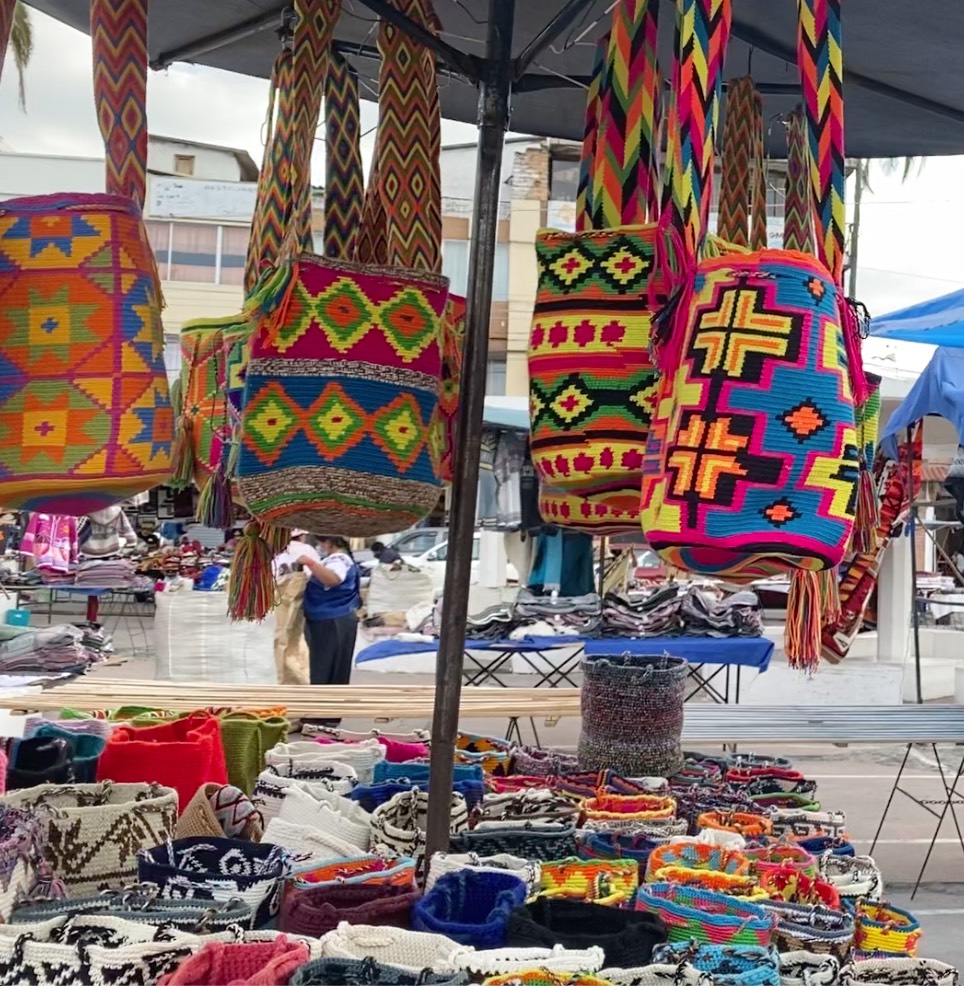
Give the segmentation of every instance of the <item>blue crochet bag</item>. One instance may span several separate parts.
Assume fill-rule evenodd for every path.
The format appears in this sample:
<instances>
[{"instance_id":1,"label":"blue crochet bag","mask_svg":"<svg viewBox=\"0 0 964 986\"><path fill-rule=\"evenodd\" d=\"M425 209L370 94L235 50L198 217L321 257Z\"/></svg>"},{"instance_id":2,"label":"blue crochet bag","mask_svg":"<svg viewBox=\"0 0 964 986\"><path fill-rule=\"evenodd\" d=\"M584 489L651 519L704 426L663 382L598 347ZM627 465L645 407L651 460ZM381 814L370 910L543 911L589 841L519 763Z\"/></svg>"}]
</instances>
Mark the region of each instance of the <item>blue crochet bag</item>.
<instances>
[{"instance_id":1,"label":"blue crochet bag","mask_svg":"<svg viewBox=\"0 0 964 986\"><path fill-rule=\"evenodd\" d=\"M678 964L688 960L698 971L711 975L715 986L780 986L780 968L778 951L772 947L675 943L656 946L653 953L653 963Z\"/></svg>"},{"instance_id":2,"label":"blue crochet bag","mask_svg":"<svg viewBox=\"0 0 964 986\"><path fill-rule=\"evenodd\" d=\"M359 785L351 791L348 797L357 802L370 813L377 807L386 802L396 794L416 788L427 791L429 787L427 780L398 780L368 785ZM462 795L470 809L474 809L481 804L485 793L485 786L480 780L454 781L451 786L453 791Z\"/></svg>"},{"instance_id":3,"label":"blue crochet bag","mask_svg":"<svg viewBox=\"0 0 964 986\"><path fill-rule=\"evenodd\" d=\"M414 905L412 916L412 930L441 934L461 944L484 949L504 947L509 916L515 909L525 905L526 889L524 881L513 874L463 870L444 875L438 879L431 890Z\"/></svg>"},{"instance_id":4,"label":"blue crochet bag","mask_svg":"<svg viewBox=\"0 0 964 986\"><path fill-rule=\"evenodd\" d=\"M603 832L583 831L578 838L578 855L586 859L631 859L637 862L641 879L645 877L646 868L650 853L660 844L644 835L623 835L612 832Z\"/></svg>"},{"instance_id":5,"label":"blue crochet bag","mask_svg":"<svg viewBox=\"0 0 964 986\"><path fill-rule=\"evenodd\" d=\"M373 775L373 784L404 780L414 783L428 783L430 768L428 763L405 762L401 763L393 763L386 761L381 761L374 764ZM453 768L453 781L458 782L471 781L484 782L484 774L482 768L477 765L456 764ZM408 789L412 786L410 782Z\"/></svg>"}]
</instances>

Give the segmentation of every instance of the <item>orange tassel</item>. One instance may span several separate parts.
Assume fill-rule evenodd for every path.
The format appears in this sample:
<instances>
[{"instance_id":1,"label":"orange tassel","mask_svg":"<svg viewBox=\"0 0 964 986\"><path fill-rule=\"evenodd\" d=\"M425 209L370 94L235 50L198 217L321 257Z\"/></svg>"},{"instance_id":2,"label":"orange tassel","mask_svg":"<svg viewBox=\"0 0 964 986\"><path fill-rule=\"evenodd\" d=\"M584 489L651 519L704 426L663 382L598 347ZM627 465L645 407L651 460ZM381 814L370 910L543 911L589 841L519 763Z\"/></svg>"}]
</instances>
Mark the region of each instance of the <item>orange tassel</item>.
<instances>
[{"instance_id":1,"label":"orange tassel","mask_svg":"<svg viewBox=\"0 0 964 986\"><path fill-rule=\"evenodd\" d=\"M176 423L174 444L172 450L172 465L173 473L171 481L171 486L176 489L185 489L193 482L194 466L193 435L193 420L190 415L182 413Z\"/></svg>"},{"instance_id":2,"label":"orange tassel","mask_svg":"<svg viewBox=\"0 0 964 986\"><path fill-rule=\"evenodd\" d=\"M817 575L819 586L821 623L824 627L836 622L841 616L838 575L836 567L820 571Z\"/></svg>"},{"instance_id":3,"label":"orange tassel","mask_svg":"<svg viewBox=\"0 0 964 986\"><path fill-rule=\"evenodd\" d=\"M816 573L798 570L792 573L788 597L785 633L785 651L791 667L803 669L809 674L813 672L819 663L821 648L820 582Z\"/></svg>"}]
</instances>

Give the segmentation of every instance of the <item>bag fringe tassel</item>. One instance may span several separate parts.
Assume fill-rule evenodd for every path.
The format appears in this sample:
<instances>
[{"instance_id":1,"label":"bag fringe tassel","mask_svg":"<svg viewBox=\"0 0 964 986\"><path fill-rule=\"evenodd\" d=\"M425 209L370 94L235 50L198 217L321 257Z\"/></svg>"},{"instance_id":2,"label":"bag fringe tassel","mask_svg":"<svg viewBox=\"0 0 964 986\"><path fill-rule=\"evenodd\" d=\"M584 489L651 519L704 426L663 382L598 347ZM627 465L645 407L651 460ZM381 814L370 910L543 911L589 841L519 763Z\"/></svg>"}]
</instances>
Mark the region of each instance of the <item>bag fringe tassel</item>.
<instances>
[{"instance_id":1,"label":"bag fringe tassel","mask_svg":"<svg viewBox=\"0 0 964 986\"><path fill-rule=\"evenodd\" d=\"M172 450L172 475L171 486L176 489L181 490L185 489L192 483L194 476L193 431L193 421L190 416L182 413L177 420L175 429L174 444Z\"/></svg>"},{"instance_id":2,"label":"bag fringe tassel","mask_svg":"<svg viewBox=\"0 0 964 986\"><path fill-rule=\"evenodd\" d=\"M839 591L838 573L836 567L820 571L817 575L819 586L821 623L824 627L836 622L841 617L841 607Z\"/></svg>"},{"instance_id":3,"label":"bag fringe tassel","mask_svg":"<svg viewBox=\"0 0 964 986\"><path fill-rule=\"evenodd\" d=\"M821 648L821 602L820 581L817 573L797 570L791 576L787 605L785 632L785 649L789 666L803 670L808 674L813 673L819 663Z\"/></svg>"},{"instance_id":4,"label":"bag fringe tassel","mask_svg":"<svg viewBox=\"0 0 964 986\"><path fill-rule=\"evenodd\" d=\"M217 469L202 490L197 504L197 518L199 523L207 527L224 530L233 526L235 518L229 475L223 454Z\"/></svg>"},{"instance_id":5,"label":"bag fringe tassel","mask_svg":"<svg viewBox=\"0 0 964 986\"><path fill-rule=\"evenodd\" d=\"M276 553L265 539L260 524L253 522L248 525L236 544L228 586L228 612L233 621L262 621L275 606L276 586L273 569L273 561Z\"/></svg>"}]
</instances>

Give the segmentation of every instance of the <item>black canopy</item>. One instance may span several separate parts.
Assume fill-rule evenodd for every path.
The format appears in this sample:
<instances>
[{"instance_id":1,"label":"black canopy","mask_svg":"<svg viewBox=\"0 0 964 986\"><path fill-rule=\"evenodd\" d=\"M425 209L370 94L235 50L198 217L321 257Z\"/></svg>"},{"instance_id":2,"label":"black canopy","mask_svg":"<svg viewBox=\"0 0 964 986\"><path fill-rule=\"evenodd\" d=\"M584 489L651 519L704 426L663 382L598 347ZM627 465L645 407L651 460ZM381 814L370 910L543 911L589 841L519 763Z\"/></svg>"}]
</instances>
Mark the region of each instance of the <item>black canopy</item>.
<instances>
[{"instance_id":1,"label":"black canopy","mask_svg":"<svg viewBox=\"0 0 964 986\"><path fill-rule=\"evenodd\" d=\"M958 0L846 0L843 7L846 107L846 150L854 157L926 156L964 153L964 72L960 71L960 47L964 32L964 4ZM524 66L513 88L509 129L545 136L580 139L586 95L580 85L590 72L594 40L606 29L613 0L524 0L515 6L514 53L519 56L553 18L570 9L575 15L559 39ZM268 76L278 43L272 28L279 26L284 0L157 0L150 5L150 55L156 66L187 60L254 76ZM763 93L768 120L787 113L799 99L794 63L796 0L734 0L734 31L726 68L726 78L751 74ZM346 0L336 39L361 76L377 80L374 23L381 0ZM471 57L484 55L489 0L436 0L436 9L444 25L443 41ZM476 122L479 91L454 71L442 78L442 107L445 118ZM89 21L89 0L28 0L29 4L85 32ZM666 0L660 44L667 67L672 43L671 4ZM770 128L770 154L783 154L783 127ZM471 76L472 57L460 62L464 73Z\"/></svg>"}]
</instances>

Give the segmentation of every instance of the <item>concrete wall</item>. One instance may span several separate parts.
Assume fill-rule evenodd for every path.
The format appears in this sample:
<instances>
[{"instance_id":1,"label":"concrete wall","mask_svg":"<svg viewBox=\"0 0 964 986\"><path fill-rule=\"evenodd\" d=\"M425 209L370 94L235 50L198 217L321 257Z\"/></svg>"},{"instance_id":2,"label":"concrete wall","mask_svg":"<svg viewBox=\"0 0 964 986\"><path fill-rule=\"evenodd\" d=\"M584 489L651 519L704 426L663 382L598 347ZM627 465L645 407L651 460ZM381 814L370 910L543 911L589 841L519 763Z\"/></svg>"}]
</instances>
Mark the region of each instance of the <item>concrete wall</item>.
<instances>
[{"instance_id":1,"label":"concrete wall","mask_svg":"<svg viewBox=\"0 0 964 986\"><path fill-rule=\"evenodd\" d=\"M173 174L177 173L175 159L177 155L194 156L195 162L192 177L211 180L230 181L239 181L241 176L239 163L234 153L230 151L201 147L190 143L153 138L150 143L148 154L148 169Z\"/></svg>"}]
</instances>

